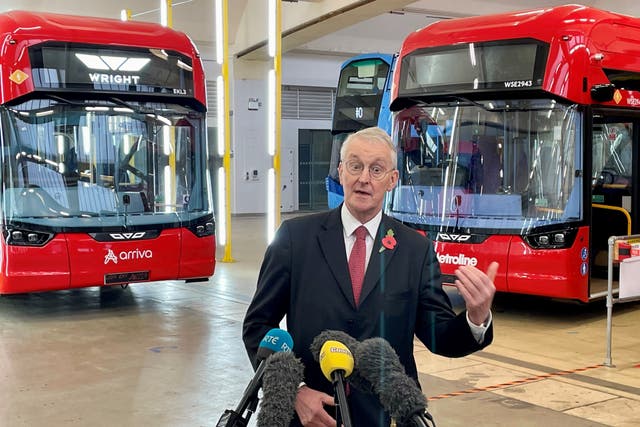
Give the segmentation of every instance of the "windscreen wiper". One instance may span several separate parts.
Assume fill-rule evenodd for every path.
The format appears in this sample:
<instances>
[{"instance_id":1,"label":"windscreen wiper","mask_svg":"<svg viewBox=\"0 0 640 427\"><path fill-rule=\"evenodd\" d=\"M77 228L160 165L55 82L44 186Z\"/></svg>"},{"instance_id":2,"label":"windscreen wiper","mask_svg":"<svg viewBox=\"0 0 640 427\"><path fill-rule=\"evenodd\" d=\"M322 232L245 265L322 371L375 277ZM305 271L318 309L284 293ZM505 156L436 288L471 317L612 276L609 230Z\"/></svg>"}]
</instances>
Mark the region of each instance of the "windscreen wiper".
<instances>
[{"instance_id":1,"label":"windscreen wiper","mask_svg":"<svg viewBox=\"0 0 640 427\"><path fill-rule=\"evenodd\" d=\"M120 105L133 111L134 112L142 114L152 114L156 111L150 108L146 108L140 105L133 106L133 105L119 98L115 97L110 97L109 100L116 104Z\"/></svg>"},{"instance_id":2,"label":"windscreen wiper","mask_svg":"<svg viewBox=\"0 0 640 427\"><path fill-rule=\"evenodd\" d=\"M83 106L86 104L83 102L79 102L70 100L61 96L49 93L46 93L45 96L50 99L52 99L61 103L76 106Z\"/></svg>"},{"instance_id":3,"label":"windscreen wiper","mask_svg":"<svg viewBox=\"0 0 640 427\"><path fill-rule=\"evenodd\" d=\"M461 101L474 105L483 109L486 111L490 112L492 111L496 111L496 109L492 109L487 107L486 105L468 98L457 95L452 95L451 97L456 100Z\"/></svg>"}]
</instances>

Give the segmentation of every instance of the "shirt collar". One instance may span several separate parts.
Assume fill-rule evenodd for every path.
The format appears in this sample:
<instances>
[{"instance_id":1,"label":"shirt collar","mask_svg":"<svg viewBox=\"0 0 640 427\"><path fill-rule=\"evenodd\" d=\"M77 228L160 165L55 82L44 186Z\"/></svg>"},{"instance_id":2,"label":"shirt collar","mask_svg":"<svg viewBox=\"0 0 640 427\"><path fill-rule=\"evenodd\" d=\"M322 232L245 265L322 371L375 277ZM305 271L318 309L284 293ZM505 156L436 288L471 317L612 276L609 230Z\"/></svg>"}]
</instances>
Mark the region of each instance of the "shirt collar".
<instances>
[{"instance_id":1,"label":"shirt collar","mask_svg":"<svg viewBox=\"0 0 640 427\"><path fill-rule=\"evenodd\" d=\"M351 214L345 204L343 203L341 210L341 218L345 235L347 236L351 236L357 227L361 225L364 225L367 229L369 236L375 236L381 221L382 217L382 210L378 211L378 213L371 220L364 224L362 224Z\"/></svg>"}]
</instances>

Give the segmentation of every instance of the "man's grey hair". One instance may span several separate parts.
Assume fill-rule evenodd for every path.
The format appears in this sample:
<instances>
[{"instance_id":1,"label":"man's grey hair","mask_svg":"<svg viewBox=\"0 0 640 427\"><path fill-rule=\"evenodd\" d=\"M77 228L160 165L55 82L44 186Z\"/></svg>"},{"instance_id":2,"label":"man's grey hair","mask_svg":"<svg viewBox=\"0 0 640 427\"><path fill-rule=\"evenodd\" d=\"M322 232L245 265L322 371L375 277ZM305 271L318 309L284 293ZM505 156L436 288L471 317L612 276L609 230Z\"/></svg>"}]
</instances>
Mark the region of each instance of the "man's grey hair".
<instances>
[{"instance_id":1,"label":"man's grey hair","mask_svg":"<svg viewBox=\"0 0 640 427\"><path fill-rule=\"evenodd\" d=\"M346 138L341 147L340 152L340 156L341 160L346 158L345 157L348 147L353 140L357 139L361 139L373 144L385 144L389 150L390 158L392 166L395 169L397 165L397 154L396 149L389 135L384 130L379 127L369 127L351 134Z\"/></svg>"}]
</instances>

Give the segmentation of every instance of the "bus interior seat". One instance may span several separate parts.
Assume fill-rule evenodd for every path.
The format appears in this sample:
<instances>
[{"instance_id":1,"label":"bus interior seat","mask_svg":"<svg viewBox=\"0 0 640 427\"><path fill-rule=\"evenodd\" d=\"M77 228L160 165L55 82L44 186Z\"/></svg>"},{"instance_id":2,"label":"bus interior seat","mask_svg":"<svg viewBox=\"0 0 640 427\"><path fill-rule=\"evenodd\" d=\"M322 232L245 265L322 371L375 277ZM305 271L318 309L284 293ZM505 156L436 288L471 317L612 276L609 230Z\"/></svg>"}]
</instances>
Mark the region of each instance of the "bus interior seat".
<instances>
[{"instance_id":1,"label":"bus interior seat","mask_svg":"<svg viewBox=\"0 0 640 427\"><path fill-rule=\"evenodd\" d=\"M103 212L116 212L116 202L114 190L102 186L83 181L78 181L79 207L81 211L98 213Z\"/></svg>"},{"instance_id":2,"label":"bus interior seat","mask_svg":"<svg viewBox=\"0 0 640 427\"><path fill-rule=\"evenodd\" d=\"M407 138L404 140L404 144L403 149L405 152L409 152L418 150L420 146L420 139L417 137L414 136Z\"/></svg>"},{"instance_id":3,"label":"bus interior seat","mask_svg":"<svg viewBox=\"0 0 640 427\"><path fill-rule=\"evenodd\" d=\"M67 207L60 205L51 195L48 191L35 185L30 185L29 187L23 188L13 188L9 197L12 202L11 207L8 211L10 216L14 215L26 217L36 217L49 216L53 213L61 214L68 211Z\"/></svg>"},{"instance_id":4,"label":"bus interior seat","mask_svg":"<svg viewBox=\"0 0 640 427\"><path fill-rule=\"evenodd\" d=\"M475 185L480 188L483 193L497 193L502 184L500 175L501 165L501 159L498 150L498 142L495 136L480 135L477 138L476 144L481 157L481 162L479 166L481 170L479 178L480 182Z\"/></svg>"},{"instance_id":5,"label":"bus interior seat","mask_svg":"<svg viewBox=\"0 0 640 427\"><path fill-rule=\"evenodd\" d=\"M555 188L557 179L557 174L556 169L558 160L555 152L556 150L554 145L543 145L539 151L539 172L541 187L537 190L541 190L540 198L547 200L550 206L555 206L557 196Z\"/></svg>"},{"instance_id":6,"label":"bus interior seat","mask_svg":"<svg viewBox=\"0 0 640 427\"><path fill-rule=\"evenodd\" d=\"M69 209L69 201L67 195L67 188L65 184L63 175L56 171L52 170L45 166L32 162L28 162L26 167L28 178L27 182L21 182L20 185L26 187L35 187L43 189L57 204L65 208ZM19 179L22 181L22 177Z\"/></svg>"},{"instance_id":7,"label":"bus interior seat","mask_svg":"<svg viewBox=\"0 0 640 427\"><path fill-rule=\"evenodd\" d=\"M444 168L436 167L416 166L411 169L411 175L414 185L435 186L442 186L444 178L445 170ZM454 187L466 187L468 179L468 171L465 167L458 165L456 169L456 174L454 177Z\"/></svg>"},{"instance_id":8,"label":"bus interior seat","mask_svg":"<svg viewBox=\"0 0 640 427\"><path fill-rule=\"evenodd\" d=\"M411 177L414 185L429 186L442 186L443 182L444 172L442 168L421 166L416 166L411 169Z\"/></svg>"}]
</instances>

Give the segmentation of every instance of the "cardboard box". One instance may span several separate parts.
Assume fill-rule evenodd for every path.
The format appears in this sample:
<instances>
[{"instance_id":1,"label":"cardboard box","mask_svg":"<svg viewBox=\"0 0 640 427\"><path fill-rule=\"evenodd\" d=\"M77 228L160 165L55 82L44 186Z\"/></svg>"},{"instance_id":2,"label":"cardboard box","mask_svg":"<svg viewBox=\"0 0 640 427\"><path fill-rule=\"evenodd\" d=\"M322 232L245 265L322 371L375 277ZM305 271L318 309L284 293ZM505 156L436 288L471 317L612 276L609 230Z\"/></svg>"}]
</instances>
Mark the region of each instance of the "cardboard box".
<instances>
[{"instance_id":1,"label":"cardboard box","mask_svg":"<svg viewBox=\"0 0 640 427\"><path fill-rule=\"evenodd\" d=\"M631 257L620 262L619 299L640 297L640 280L638 279L640 276L640 257Z\"/></svg>"}]
</instances>

